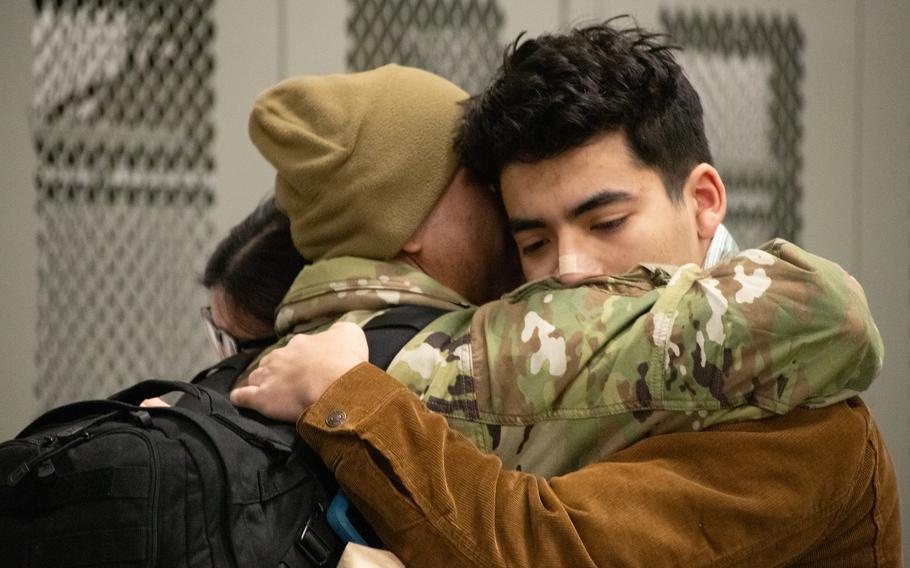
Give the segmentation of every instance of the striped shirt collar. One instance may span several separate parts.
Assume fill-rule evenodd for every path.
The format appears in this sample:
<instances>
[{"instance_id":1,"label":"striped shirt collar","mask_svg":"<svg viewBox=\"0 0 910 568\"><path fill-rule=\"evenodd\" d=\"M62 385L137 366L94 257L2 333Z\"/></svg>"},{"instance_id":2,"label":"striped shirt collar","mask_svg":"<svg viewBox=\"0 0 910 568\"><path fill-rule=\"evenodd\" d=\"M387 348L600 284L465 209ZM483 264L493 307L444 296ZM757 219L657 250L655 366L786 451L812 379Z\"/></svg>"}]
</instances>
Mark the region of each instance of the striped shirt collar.
<instances>
[{"instance_id":1,"label":"striped shirt collar","mask_svg":"<svg viewBox=\"0 0 910 568\"><path fill-rule=\"evenodd\" d=\"M703 267L707 269L733 256L739 252L739 248L733 237L723 224L719 224L707 251Z\"/></svg>"}]
</instances>

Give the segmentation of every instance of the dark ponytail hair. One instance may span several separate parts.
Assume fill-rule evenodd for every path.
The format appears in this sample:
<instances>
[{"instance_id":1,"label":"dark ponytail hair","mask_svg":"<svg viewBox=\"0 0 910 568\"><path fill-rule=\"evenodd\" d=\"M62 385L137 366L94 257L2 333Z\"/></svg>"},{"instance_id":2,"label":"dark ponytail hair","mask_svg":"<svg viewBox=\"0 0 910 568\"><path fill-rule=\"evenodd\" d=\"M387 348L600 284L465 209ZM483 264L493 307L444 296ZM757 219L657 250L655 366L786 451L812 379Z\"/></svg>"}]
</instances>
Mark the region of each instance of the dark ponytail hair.
<instances>
[{"instance_id":1,"label":"dark ponytail hair","mask_svg":"<svg viewBox=\"0 0 910 568\"><path fill-rule=\"evenodd\" d=\"M291 236L289 220L277 207L273 197L269 197L257 206L255 210L234 227L218 245L206 264L201 282L207 289L220 288L231 308L241 311L241 319L251 318L271 326L274 321L275 311L298 274L309 262L294 247Z\"/></svg>"}]
</instances>

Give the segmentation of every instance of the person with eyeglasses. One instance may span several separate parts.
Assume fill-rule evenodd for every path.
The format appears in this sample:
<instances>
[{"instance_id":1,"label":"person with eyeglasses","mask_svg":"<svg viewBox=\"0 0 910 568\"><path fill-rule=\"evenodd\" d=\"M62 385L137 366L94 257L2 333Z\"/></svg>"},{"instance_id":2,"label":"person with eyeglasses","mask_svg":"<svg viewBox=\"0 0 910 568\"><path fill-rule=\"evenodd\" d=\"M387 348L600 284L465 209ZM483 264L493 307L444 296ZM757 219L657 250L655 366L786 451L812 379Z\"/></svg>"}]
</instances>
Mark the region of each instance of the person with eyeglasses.
<instances>
[{"instance_id":1,"label":"person with eyeglasses","mask_svg":"<svg viewBox=\"0 0 910 568\"><path fill-rule=\"evenodd\" d=\"M211 341L220 358L226 358L239 352L269 346L277 340L274 329L275 311L296 276L309 262L297 251L292 242L288 218L277 208L273 197L269 197L229 232L216 248L206 264L200 283L208 290L209 305L202 308L201 312Z\"/></svg>"},{"instance_id":2,"label":"person with eyeglasses","mask_svg":"<svg viewBox=\"0 0 910 568\"><path fill-rule=\"evenodd\" d=\"M200 282L207 289L209 304L200 309L209 339L219 360L227 359L241 352L264 348L276 342L277 338L274 328L275 312L297 274L309 263L293 246L288 217L278 209L273 195L264 200L220 241L206 263ZM143 401L144 406L162 406L168 404L158 397Z\"/></svg>"},{"instance_id":3,"label":"person with eyeglasses","mask_svg":"<svg viewBox=\"0 0 910 568\"><path fill-rule=\"evenodd\" d=\"M220 291L210 292L210 305L202 307L200 311L204 321L209 339L219 357L226 358L245 351L266 347L276 341L276 336L265 330L258 332L256 337L244 339L245 331L232 332L227 329L237 329L239 325L231 320L231 309L225 305L227 300ZM264 322L256 321L257 325ZM227 321L231 323L217 323Z\"/></svg>"}]
</instances>

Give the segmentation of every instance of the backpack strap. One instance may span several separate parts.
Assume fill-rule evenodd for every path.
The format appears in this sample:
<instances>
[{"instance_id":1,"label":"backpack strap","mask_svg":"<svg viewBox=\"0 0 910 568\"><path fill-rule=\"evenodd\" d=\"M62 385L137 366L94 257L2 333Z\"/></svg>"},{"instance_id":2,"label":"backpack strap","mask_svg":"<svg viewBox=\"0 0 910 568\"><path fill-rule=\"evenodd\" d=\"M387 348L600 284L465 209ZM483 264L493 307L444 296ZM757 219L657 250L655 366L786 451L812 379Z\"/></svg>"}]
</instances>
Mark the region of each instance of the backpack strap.
<instances>
[{"instance_id":1,"label":"backpack strap","mask_svg":"<svg viewBox=\"0 0 910 568\"><path fill-rule=\"evenodd\" d=\"M390 308L363 326L369 349L369 362L385 370L404 345L433 320L448 312L446 309L416 305L398 305ZM199 372L190 382L207 387L228 397L236 381L260 354L263 349L256 349L237 353ZM176 404L180 406L194 406L185 397Z\"/></svg>"},{"instance_id":2,"label":"backpack strap","mask_svg":"<svg viewBox=\"0 0 910 568\"><path fill-rule=\"evenodd\" d=\"M431 322L449 311L445 309L427 306L415 305L398 305L390 308L380 315L367 322L363 327L369 349L369 362L382 369L386 369L397 354L413 337Z\"/></svg>"},{"instance_id":3,"label":"backpack strap","mask_svg":"<svg viewBox=\"0 0 910 568\"><path fill-rule=\"evenodd\" d=\"M202 384L207 387L223 394L229 393L237 377L244 372L247 368L259 355L263 349L251 349L253 350L242 351L230 356L199 372L190 382L194 384Z\"/></svg>"}]
</instances>

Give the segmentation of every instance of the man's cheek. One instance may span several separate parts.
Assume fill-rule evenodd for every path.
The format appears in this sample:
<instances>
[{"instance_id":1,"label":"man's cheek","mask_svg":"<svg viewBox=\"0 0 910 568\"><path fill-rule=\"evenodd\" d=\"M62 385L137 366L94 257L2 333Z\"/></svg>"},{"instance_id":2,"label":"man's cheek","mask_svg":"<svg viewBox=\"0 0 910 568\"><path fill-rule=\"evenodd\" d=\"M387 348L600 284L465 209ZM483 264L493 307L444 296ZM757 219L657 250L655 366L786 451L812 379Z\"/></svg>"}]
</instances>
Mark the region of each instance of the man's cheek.
<instances>
[{"instance_id":1,"label":"man's cheek","mask_svg":"<svg viewBox=\"0 0 910 568\"><path fill-rule=\"evenodd\" d=\"M521 262L521 266L524 278L528 281L537 279L542 277L540 274L541 269L535 262L522 257Z\"/></svg>"}]
</instances>

